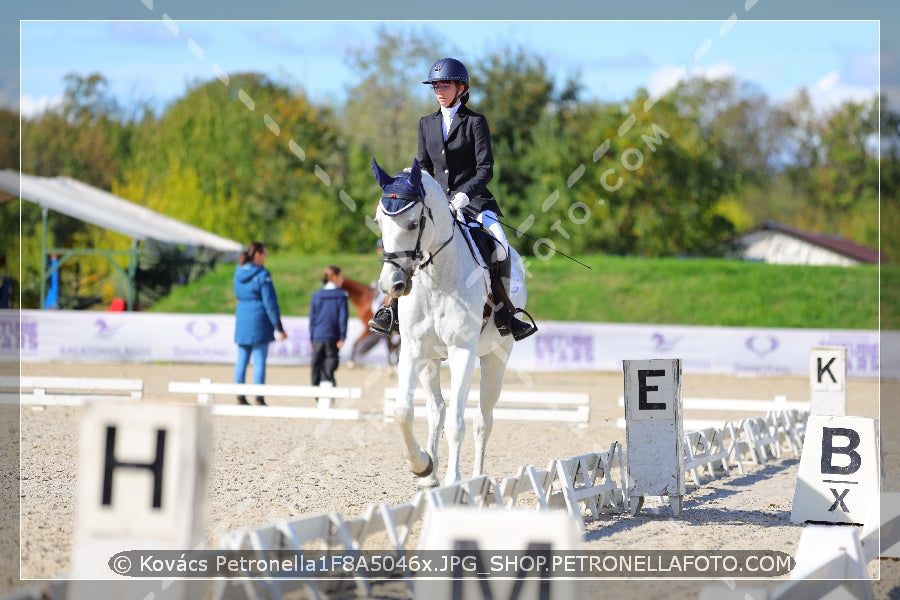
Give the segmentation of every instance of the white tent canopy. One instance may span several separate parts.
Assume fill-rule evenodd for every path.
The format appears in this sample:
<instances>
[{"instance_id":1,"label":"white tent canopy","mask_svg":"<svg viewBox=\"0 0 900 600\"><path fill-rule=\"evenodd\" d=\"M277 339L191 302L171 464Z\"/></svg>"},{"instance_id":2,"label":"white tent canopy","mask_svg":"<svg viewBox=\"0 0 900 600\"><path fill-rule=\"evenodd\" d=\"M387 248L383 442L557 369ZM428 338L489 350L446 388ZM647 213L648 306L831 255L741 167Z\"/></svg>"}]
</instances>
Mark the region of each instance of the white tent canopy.
<instances>
[{"instance_id":1,"label":"white tent canopy","mask_svg":"<svg viewBox=\"0 0 900 600\"><path fill-rule=\"evenodd\" d=\"M222 253L225 260L234 260L242 248L241 243L211 233L207 231L166 216L99 189L67 177L38 177L3 169L0 173L0 190L8 194L42 206L59 213L121 233L139 241L152 240L166 244L204 248Z\"/></svg>"},{"instance_id":2,"label":"white tent canopy","mask_svg":"<svg viewBox=\"0 0 900 600\"><path fill-rule=\"evenodd\" d=\"M7 170L0 170L0 196L17 198L40 205L42 209L42 228L41 287L40 302L43 307L47 280L66 260L78 254L104 254L111 264L128 278L128 306L130 311L136 302L135 279L140 241L145 249L158 251L172 248L191 261L236 261L242 249L241 243L217 235L156 212L104 191L68 177L38 177ZM117 251L94 249L47 249L46 243L47 215L50 210L131 237L133 241L131 251ZM111 259L112 254L128 254L128 268L124 269ZM49 252L62 254L60 260L47 272L46 265Z\"/></svg>"}]
</instances>

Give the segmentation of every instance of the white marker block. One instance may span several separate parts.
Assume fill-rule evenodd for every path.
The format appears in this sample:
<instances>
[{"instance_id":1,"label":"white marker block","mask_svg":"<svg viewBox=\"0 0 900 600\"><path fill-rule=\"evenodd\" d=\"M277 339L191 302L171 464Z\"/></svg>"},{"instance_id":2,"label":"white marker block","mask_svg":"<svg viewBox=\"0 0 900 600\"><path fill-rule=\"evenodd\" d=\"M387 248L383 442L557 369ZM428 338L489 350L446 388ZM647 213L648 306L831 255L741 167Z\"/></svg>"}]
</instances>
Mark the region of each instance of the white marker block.
<instances>
[{"instance_id":1,"label":"white marker block","mask_svg":"<svg viewBox=\"0 0 900 600\"><path fill-rule=\"evenodd\" d=\"M125 406L105 403L87 405L82 419L77 496L77 514L72 563L72 577L88 579L120 579L109 567L108 560L119 551L141 549L178 550L186 551L198 548L203 544L206 510L206 494L212 419L210 406L145 404Z\"/></svg>"},{"instance_id":2,"label":"white marker block","mask_svg":"<svg viewBox=\"0 0 900 600\"><path fill-rule=\"evenodd\" d=\"M576 563L552 565L553 556L547 552L576 551L582 548L577 524L566 511L490 510L452 507L428 510L419 545L419 550L437 550L432 570L439 568L438 577L416 577L414 599L419 600L457 600L463 598L516 598L520 600L542 600L548 598L579 599L583 597L579 575L584 575ZM542 561L551 561L543 568Z\"/></svg>"},{"instance_id":3,"label":"white marker block","mask_svg":"<svg viewBox=\"0 0 900 600\"><path fill-rule=\"evenodd\" d=\"M811 392L810 413L824 415L847 415L847 349L843 347L818 346L811 349L810 356L810 386Z\"/></svg>"},{"instance_id":4,"label":"white marker block","mask_svg":"<svg viewBox=\"0 0 900 600\"><path fill-rule=\"evenodd\" d=\"M872 496L867 515L861 534L862 542L866 557L866 562L882 557L898 559L900 555L900 492L882 492L881 494Z\"/></svg>"},{"instance_id":5,"label":"white marker block","mask_svg":"<svg viewBox=\"0 0 900 600\"><path fill-rule=\"evenodd\" d=\"M856 526L839 526L811 525L804 528L798 546L795 566L790 575L790 580L775 591L772 597L786 600L816 598L852 598L856 600L875 600L867 572L866 565Z\"/></svg>"},{"instance_id":6,"label":"white marker block","mask_svg":"<svg viewBox=\"0 0 900 600\"><path fill-rule=\"evenodd\" d=\"M877 419L843 416L810 415L808 419L805 440L801 456L791 515L791 522L802 523L807 521L838 524L863 524L866 520L871 497L878 494L884 482L883 460Z\"/></svg>"},{"instance_id":7,"label":"white marker block","mask_svg":"<svg viewBox=\"0 0 900 600\"><path fill-rule=\"evenodd\" d=\"M638 512L645 496L668 496L676 515L681 516L681 499L685 492L684 442L682 412L681 369L681 359L654 359L650 360L623 360L625 387L626 446L628 453L628 494L632 515Z\"/></svg>"}]
</instances>

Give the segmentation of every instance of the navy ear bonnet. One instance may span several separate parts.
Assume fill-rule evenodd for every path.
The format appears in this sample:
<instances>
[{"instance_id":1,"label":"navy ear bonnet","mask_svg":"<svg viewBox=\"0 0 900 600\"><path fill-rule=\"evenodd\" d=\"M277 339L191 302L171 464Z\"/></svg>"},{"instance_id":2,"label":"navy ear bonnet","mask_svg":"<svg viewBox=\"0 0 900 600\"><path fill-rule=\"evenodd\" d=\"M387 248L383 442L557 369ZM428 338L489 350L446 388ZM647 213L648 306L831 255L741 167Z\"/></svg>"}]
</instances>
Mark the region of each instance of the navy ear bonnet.
<instances>
[{"instance_id":1,"label":"navy ear bonnet","mask_svg":"<svg viewBox=\"0 0 900 600\"><path fill-rule=\"evenodd\" d=\"M421 169L418 161L414 158L411 170L399 173L396 177L391 177L381 169L373 157L372 166L375 177L383 191L380 201L382 208L386 215L393 217L403 213L424 199L424 191L421 181Z\"/></svg>"}]
</instances>

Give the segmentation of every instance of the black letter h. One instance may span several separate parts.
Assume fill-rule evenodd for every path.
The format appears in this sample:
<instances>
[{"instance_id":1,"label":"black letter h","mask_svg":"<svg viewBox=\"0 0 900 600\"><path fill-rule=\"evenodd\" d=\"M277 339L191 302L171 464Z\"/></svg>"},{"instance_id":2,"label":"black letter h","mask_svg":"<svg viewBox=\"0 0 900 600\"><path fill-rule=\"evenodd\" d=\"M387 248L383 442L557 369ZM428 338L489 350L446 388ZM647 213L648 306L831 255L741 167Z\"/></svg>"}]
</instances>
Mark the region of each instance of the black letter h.
<instances>
[{"instance_id":1,"label":"black letter h","mask_svg":"<svg viewBox=\"0 0 900 600\"><path fill-rule=\"evenodd\" d=\"M103 487L101 504L110 506L112 502L112 477L114 469L121 467L130 468L147 468L153 473L154 480L152 506L154 508L161 508L162 486L162 473L166 431L162 429L157 430L156 456L154 462L148 463L120 462L115 457L116 426L107 426Z\"/></svg>"}]
</instances>

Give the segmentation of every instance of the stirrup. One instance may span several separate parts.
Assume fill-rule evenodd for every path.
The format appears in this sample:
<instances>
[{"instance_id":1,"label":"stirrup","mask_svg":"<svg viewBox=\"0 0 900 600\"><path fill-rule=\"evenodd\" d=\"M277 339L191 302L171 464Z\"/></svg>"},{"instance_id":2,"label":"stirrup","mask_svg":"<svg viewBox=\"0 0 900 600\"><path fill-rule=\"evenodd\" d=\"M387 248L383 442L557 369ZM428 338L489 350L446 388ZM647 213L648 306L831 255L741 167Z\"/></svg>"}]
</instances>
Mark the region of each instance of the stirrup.
<instances>
[{"instance_id":1,"label":"stirrup","mask_svg":"<svg viewBox=\"0 0 900 600\"><path fill-rule=\"evenodd\" d=\"M495 313L495 323L501 336L507 336L512 334L516 342L533 334L538 330L533 318L523 309L511 310L504 306ZM516 318L515 315L521 312L525 314L531 322L530 324Z\"/></svg>"},{"instance_id":2,"label":"stirrup","mask_svg":"<svg viewBox=\"0 0 900 600\"><path fill-rule=\"evenodd\" d=\"M394 318L393 309L389 306L382 306L368 323L370 331L378 335L389 337L393 334L399 334L399 328L398 319Z\"/></svg>"},{"instance_id":3,"label":"stirrup","mask_svg":"<svg viewBox=\"0 0 900 600\"><path fill-rule=\"evenodd\" d=\"M513 336L516 341L524 339L537 332L538 329L533 318L528 312L523 309L517 309L513 312L509 322ZM522 312L531 322L530 324L522 320L516 318L514 315Z\"/></svg>"}]
</instances>

